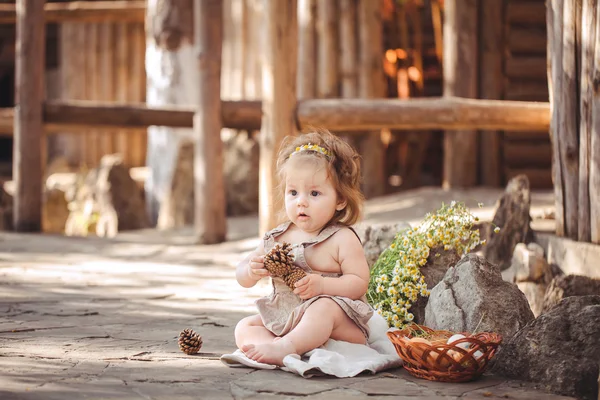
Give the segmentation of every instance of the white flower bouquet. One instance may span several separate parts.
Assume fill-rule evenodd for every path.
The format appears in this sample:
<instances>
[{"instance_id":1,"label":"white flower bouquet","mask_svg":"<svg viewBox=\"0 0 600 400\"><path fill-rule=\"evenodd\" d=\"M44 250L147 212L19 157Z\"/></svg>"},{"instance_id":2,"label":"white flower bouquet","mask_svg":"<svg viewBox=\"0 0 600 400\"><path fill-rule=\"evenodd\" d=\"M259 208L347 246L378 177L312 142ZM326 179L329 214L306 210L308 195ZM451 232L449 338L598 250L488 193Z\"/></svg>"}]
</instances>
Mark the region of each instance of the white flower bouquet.
<instances>
[{"instance_id":1,"label":"white flower bouquet","mask_svg":"<svg viewBox=\"0 0 600 400\"><path fill-rule=\"evenodd\" d=\"M455 251L457 255L462 256L468 253L480 244L485 244L485 240L480 240L479 230L474 230L473 226L478 220L463 203L453 201L448 205L444 205L433 214L427 214L423 222L417 227L404 230L398 233L392 243L380 256L372 268L369 289L367 295L369 302L387 321L389 326L402 328L413 320L414 316L409 310L419 295L426 297L430 294L420 268L425 266L432 250L438 248Z\"/></svg>"}]
</instances>

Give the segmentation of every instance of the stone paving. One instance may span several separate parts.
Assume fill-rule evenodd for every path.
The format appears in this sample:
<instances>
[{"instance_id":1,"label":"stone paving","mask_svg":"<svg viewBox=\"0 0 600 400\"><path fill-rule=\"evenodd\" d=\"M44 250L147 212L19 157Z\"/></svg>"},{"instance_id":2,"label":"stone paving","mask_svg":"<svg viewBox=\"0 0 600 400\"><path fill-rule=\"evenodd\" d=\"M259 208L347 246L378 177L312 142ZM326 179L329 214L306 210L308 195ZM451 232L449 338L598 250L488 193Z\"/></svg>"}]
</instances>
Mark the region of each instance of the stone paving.
<instances>
[{"instance_id":1,"label":"stone paving","mask_svg":"<svg viewBox=\"0 0 600 400\"><path fill-rule=\"evenodd\" d=\"M234 279L235 263L258 243L255 216L230 219L228 241L219 245L199 246L191 244L190 230L165 233L154 231L123 233L113 240L6 233L0 234L0 399L278 399L483 399L498 398L521 399L567 399L548 394L527 384L488 375L472 383L444 384L414 378L401 368L347 379L325 378L306 379L281 371L261 371L245 368L228 368L219 361L219 356L234 350L233 330L238 320L254 311L253 300L269 292L267 282L249 290L238 286ZM436 189L426 189L374 200L368 203L367 222L414 221L452 199L464 200L473 205L482 201L486 207L475 210L485 218L490 216L500 191L483 189L467 192L446 192ZM188 326L202 334L204 343L199 355L187 356L178 350L176 340L178 333ZM540 194L533 197L539 213L553 204L551 194Z\"/></svg>"}]
</instances>

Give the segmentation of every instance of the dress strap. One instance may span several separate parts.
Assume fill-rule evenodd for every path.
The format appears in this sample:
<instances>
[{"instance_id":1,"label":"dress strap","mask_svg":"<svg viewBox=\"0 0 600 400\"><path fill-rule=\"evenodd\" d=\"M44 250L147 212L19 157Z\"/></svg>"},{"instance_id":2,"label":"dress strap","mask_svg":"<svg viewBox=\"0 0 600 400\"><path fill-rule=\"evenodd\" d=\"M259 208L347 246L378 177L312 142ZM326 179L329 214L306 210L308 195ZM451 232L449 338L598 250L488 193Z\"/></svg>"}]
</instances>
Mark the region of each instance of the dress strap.
<instances>
[{"instance_id":1,"label":"dress strap","mask_svg":"<svg viewBox=\"0 0 600 400\"><path fill-rule=\"evenodd\" d=\"M289 221L284 223L265 233L263 239L263 245L266 252L273 248L275 244L275 237L281 234L286 231L289 227L292 221Z\"/></svg>"},{"instance_id":2,"label":"dress strap","mask_svg":"<svg viewBox=\"0 0 600 400\"><path fill-rule=\"evenodd\" d=\"M333 224L335 225L330 225L325 228L315 237L307 241L303 242L303 247L309 247L317 244L322 242L326 240L345 226L338 224Z\"/></svg>"}]
</instances>

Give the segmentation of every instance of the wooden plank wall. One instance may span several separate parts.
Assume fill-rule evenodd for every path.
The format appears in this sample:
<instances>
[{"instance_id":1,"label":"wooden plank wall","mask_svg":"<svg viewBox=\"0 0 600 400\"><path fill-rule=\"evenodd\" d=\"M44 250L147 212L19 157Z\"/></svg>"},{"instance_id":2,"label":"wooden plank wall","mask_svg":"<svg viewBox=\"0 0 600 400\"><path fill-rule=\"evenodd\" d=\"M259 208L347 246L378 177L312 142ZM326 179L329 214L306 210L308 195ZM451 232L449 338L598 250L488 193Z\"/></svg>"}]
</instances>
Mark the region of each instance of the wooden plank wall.
<instances>
[{"instance_id":1,"label":"wooden plank wall","mask_svg":"<svg viewBox=\"0 0 600 400\"><path fill-rule=\"evenodd\" d=\"M224 20L222 59L221 95L223 100L261 100L261 93L262 75L260 53L260 36L263 21L262 2L258 0L224 0L223 8Z\"/></svg>"},{"instance_id":2,"label":"wooden plank wall","mask_svg":"<svg viewBox=\"0 0 600 400\"><path fill-rule=\"evenodd\" d=\"M504 100L535 101L549 102L546 66L546 12L544 0L506 0L506 56L504 62L505 81L504 90ZM548 130L538 132L504 132L502 143L502 164L504 168L504 183L515 176L524 172L529 178L533 188L552 188L551 170L552 156L551 145Z\"/></svg>"},{"instance_id":3,"label":"wooden plank wall","mask_svg":"<svg viewBox=\"0 0 600 400\"><path fill-rule=\"evenodd\" d=\"M145 102L146 82L144 62L145 56L146 38L143 23L99 23L95 24L73 23L61 24L58 38L59 56L60 98L67 100L88 100L111 101L121 103L134 103ZM95 166L103 155L113 153L122 153L126 166L133 167L144 165L146 152L146 131L131 132L90 130L87 135L62 135L51 139L49 145L50 157L64 156L71 165Z\"/></svg>"}]
</instances>

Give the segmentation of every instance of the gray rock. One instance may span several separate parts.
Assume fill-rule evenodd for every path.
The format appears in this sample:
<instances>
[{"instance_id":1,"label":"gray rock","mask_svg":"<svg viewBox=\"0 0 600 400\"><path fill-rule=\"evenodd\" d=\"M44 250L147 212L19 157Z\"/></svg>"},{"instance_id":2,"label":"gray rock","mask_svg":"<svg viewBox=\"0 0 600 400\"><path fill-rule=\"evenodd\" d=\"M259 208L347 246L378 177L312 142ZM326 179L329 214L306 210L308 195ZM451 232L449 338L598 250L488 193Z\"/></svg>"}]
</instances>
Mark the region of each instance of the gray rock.
<instances>
[{"instance_id":1,"label":"gray rock","mask_svg":"<svg viewBox=\"0 0 600 400\"><path fill-rule=\"evenodd\" d=\"M587 400L596 400L598 395L598 386L600 351L600 296L577 296L563 299L558 305L526 326L512 338L504 343L496 357L492 372L506 376L530 381L545 385L545 389L561 394L570 395Z\"/></svg>"},{"instance_id":2,"label":"gray rock","mask_svg":"<svg viewBox=\"0 0 600 400\"><path fill-rule=\"evenodd\" d=\"M511 268L514 269L516 282L538 282L551 275L550 268L544 256L544 249L538 244L533 242L528 244L522 243L517 244L513 253Z\"/></svg>"},{"instance_id":3,"label":"gray rock","mask_svg":"<svg viewBox=\"0 0 600 400\"><path fill-rule=\"evenodd\" d=\"M529 180L525 175L518 175L509 182L503 195L499 200L499 204L493 219L493 225L500 228L500 233L490 233L488 238L488 243L483 250L485 258L491 262L499 266L501 271L510 267L512 254L515 248L518 243L528 243L532 241L533 235L530 225L531 218L529 213L531 200Z\"/></svg>"},{"instance_id":4,"label":"gray rock","mask_svg":"<svg viewBox=\"0 0 600 400\"><path fill-rule=\"evenodd\" d=\"M553 273L544 256L544 250L539 244L532 242L528 244L522 243L517 244L514 250L510 268L506 269L502 271L502 276L505 281L516 283L518 287L525 295L533 312L535 317L541 314L544 301L544 295L548 285L552 279Z\"/></svg>"},{"instance_id":5,"label":"gray rock","mask_svg":"<svg viewBox=\"0 0 600 400\"><path fill-rule=\"evenodd\" d=\"M420 270L424 277L427 286L430 290L436 286L444 277L450 267L454 267L461 258L454 250L444 250L442 246L440 246L435 248L431 249L427 262ZM425 311L429 298L419 295L416 302L412 305L411 310L414 316L414 321L419 324L423 324L425 320Z\"/></svg>"},{"instance_id":6,"label":"gray rock","mask_svg":"<svg viewBox=\"0 0 600 400\"><path fill-rule=\"evenodd\" d=\"M545 293L547 289L547 285L544 283L530 282L524 281L522 282L517 282L516 284L519 289L523 292L535 317L538 317L542 312Z\"/></svg>"},{"instance_id":7,"label":"gray rock","mask_svg":"<svg viewBox=\"0 0 600 400\"><path fill-rule=\"evenodd\" d=\"M523 293L514 284L503 281L498 267L479 256L470 254L461 259L455 267L449 269L441 282L432 289L425 311L425 325L435 329L444 329L458 332L489 331L501 334L506 340L535 318Z\"/></svg>"},{"instance_id":8,"label":"gray rock","mask_svg":"<svg viewBox=\"0 0 600 400\"><path fill-rule=\"evenodd\" d=\"M227 215L232 216L249 214L258 212L259 196L259 176L258 172L259 166L259 145L258 138L250 134L242 133L238 133L223 141L224 150L224 177L226 189L226 193Z\"/></svg>"},{"instance_id":9,"label":"gray rock","mask_svg":"<svg viewBox=\"0 0 600 400\"><path fill-rule=\"evenodd\" d=\"M558 304L564 298L575 296L596 295L600 295L600 279L596 279L584 276L576 275L562 275L554 278L551 282L546 291L544 296L542 312L546 312Z\"/></svg>"},{"instance_id":10,"label":"gray rock","mask_svg":"<svg viewBox=\"0 0 600 400\"><path fill-rule=\"evenodd\" d=\"M357 226L355 230L362 243L369 267L372 268L379 257L390 245L398 233L406 229L410 228L410 224L403 222L392 224L381 224L375 225Z\"/></svg>"}]
</instances>

